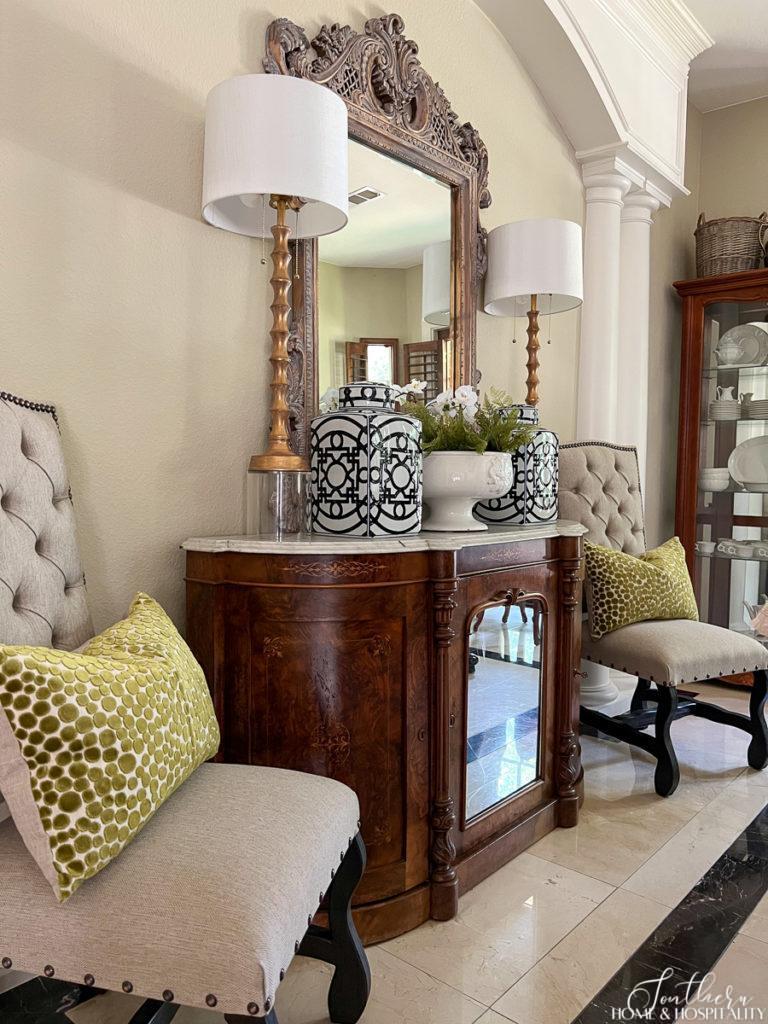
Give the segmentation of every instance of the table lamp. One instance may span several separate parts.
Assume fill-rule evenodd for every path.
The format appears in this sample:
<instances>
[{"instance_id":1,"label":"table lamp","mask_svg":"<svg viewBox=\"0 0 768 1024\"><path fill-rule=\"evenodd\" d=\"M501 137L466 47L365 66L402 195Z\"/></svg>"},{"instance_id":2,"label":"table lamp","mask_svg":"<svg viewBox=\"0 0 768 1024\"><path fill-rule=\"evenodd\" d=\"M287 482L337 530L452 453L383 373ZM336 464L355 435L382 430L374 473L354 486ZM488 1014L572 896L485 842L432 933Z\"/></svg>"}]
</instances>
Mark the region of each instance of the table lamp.
<instances>
[{"instance_id":1,"label":"table lamp","mask_svg":"<svg viewBox=\"0 0 768 1024\"><path fill-rule=\"evenodd\" d=\"M279 471L299 472L308 470L307 459L290 448L290 415L288 398L290 257L288 238L312 238L343 229L348 219L348 148L347 109L343 100L330 90L313 82L284 75L250 74L225 80L211 90L206 106L202 209L202 216L209 224L235 233L256 237L273 237L271 286L273 290L271 342L271 417L267 450L251 458L249 470L258 472Z\"/></svg>"},{"instance_id":2,"label":"table lamp","mask_svg":"<svg viewBox=\"0 0 768 1024\"><path fill-rule=\"evenodd\" d=\"M484 312L496 316L517 316L527 312L528 320L526 404L535 408L538 403L539 336L538 315L540 310L539 297L545 295L550 298L546 312L559 313L579 306L583 300L582 233L580 224L565 220L546 218L511 222L493 229L488 235L488 267L485 285Z\"/></svg>"},{"instance_id":3,"label":"table lamp","mask_svg":"<svg viewBox=\"0 0 768 1024\"><path fill-rule=\"evenodd\" d=\"M422 319L431 325L443 328L450 326L451 308L450 296L451 274L451 240L435 243L426 247L423 252L422 271Z\"/></svg>"}]
</instances>

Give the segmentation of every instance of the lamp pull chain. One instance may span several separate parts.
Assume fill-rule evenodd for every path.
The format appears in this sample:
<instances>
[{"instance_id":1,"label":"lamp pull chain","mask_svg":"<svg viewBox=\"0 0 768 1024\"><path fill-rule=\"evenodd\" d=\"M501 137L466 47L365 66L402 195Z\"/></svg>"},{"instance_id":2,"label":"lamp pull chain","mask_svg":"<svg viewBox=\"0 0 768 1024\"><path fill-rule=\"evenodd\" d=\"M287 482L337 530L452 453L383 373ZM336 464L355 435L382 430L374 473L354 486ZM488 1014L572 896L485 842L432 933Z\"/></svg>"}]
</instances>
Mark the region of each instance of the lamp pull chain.
<instances>
[{"instance_id":1,"label":"lamp pull chain","mask_svg":"<svg viewBox=\"0 0 768 1024\"><path fill-rule=\"evenodd\" d=\"M518 320L516 311L517 307L515 305L515 312L513 318L513 333L512 344L517 344L517 320Z\"/></svg>"},{"instance_id":2,"label":"lamp pull chain","mask_svg":"<svg viewBox=\"0 0 768 1024\"><path fill-rule=\"evenodd\" d=\"M547 334L547 345L551 345L551 333L552 297L552 293L549 293L548 300L548 307Z\"/></svg>"},{"instance_id":3,"label":"lamp pull chain","mask_svg":"<svg viewBox=\"0 0 768 1024\"><path fill-rule=\"evenodd\" d=\"M299 217L300 211L300 206L297 204L295 208L295 222L294 239L298 238ZM293 280L299 280L300 277L298 264L298 260L294 260Z\"/></svg>"}]
</instances>

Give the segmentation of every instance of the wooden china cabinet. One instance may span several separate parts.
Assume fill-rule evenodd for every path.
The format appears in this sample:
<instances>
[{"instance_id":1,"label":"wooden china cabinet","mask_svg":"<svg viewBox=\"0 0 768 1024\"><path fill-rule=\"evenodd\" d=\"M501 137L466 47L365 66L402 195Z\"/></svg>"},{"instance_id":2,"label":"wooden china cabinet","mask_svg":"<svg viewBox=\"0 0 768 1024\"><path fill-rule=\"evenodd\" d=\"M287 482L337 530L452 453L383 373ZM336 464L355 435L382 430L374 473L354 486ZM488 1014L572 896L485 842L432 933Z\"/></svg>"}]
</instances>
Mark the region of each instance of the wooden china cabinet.
<instances>
[{"instance_id":1,"label":"wooden china cabinet","mask_svg":"<svg viewBox=\"0 0 768 1024\"><path fill-rule=\"evenodd\" d=\"M486 533L438 534L373 539L314 537L277 542L259 537L194 539L187 541L187 636L209 680L222 733L221 757L224 761L294 769L335 777L358 793L368 865L356 895L354 918L366 943L402 934L430 917L443 921L456 915L458 896L556 826L576 825L581 792L576 673L579 662L583 527L556 523L534 527L491 527Z\"/></svg>"},{"instance_id":2,"label":"wooden china cabinet","mask_svg":"<svg viewBox=\"0 0 768 1024\"><path fill-rule=\"evenodd\" d=\"M677 480L676 531L685 547L702 620L751 634L749 609L765 602L768 588L768 268L674 283L683 301L683 316Z\"/></svg>"}]
</instances>

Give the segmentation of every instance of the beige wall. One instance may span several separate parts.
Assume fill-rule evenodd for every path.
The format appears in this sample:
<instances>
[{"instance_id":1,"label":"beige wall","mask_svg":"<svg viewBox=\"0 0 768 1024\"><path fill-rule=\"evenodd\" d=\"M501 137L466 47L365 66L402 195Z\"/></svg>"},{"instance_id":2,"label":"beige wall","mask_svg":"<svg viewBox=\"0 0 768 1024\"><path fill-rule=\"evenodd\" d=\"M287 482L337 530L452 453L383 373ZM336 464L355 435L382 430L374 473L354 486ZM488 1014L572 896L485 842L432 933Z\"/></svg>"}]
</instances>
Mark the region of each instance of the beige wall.
<instances>
[{"instance_id":1,"label":"beige wall","mask_svg":"<svg viewBox=\"0 0 768 1024\"><path fill-rule=\"evenodd\" d=\"M688 112L685 169L685 185L690 191L690 196L675 198L670 208L662 208L656 213L651 231L651 275L648 444L645 495L646 526L649 546L653 546L670 537L674 531L681 332L681 304L671 282L695 276L694 233L699 210L700 170L702 142L702 115L689 103Z\"/></svg>"},{"instance_id":2,"label":"beige wall","mask_svg":"<svg viewBox=\"0 0 768 1024\"><path fill-rule=\"evenodd\" d=\"M329 387L344 383L334 379L334 356L337 342L358 341L361 337L376 338L397 338L401 345L408 340L408 317L407 270L348 267L341 267L321 261L318 270L318 331L320 343L319 390L321 394Z\"/></svg>"},{"instance_id":3,"label":"beige wall","mask_svg":"<svg viewBox=\"0 0 768 1024\"><path fill-rule=\"evenodd\" d=\"M701 208L709 219L733 216L757 216L768 208L768 97L710 112L703 116L701 175Z\"/></svg>"},{"instance_id":4,"label":"beige wall","mask_svg":"<svg viewBox=\"0 0 768 1024\"><path fill-rule=\"evenodd\" d=\"M244 470L249 454L263 445L267 425L269 266L261 265L261 243L210 228L199 217L204 97L213 85L231 75L261 69L265 26L273 16L287 16L314 32L322 19L361 25L384 9L374 2L285 0L269 5L240 0L110 0L4 0L0 161L3 192L0 388L59 405L94 615L98 627L119 618L137 588L153 593L179 621L183 618L183 558L178 543L189 535L238 532L244 521ZM486 227L524 216L582 217L582 186L569 146L507 43L469 0L410 0L399 6L425 66L440 81L461 119L472 119L488 146L494 205L482 215ZM552 347L543 349L543 419L567 437L573 428L577 334L575 315L558 320ZM485 381L520 391L524 373L523 344L511 349L509 324L479 316L479 359Z\"/></svg>"}]
</instances>

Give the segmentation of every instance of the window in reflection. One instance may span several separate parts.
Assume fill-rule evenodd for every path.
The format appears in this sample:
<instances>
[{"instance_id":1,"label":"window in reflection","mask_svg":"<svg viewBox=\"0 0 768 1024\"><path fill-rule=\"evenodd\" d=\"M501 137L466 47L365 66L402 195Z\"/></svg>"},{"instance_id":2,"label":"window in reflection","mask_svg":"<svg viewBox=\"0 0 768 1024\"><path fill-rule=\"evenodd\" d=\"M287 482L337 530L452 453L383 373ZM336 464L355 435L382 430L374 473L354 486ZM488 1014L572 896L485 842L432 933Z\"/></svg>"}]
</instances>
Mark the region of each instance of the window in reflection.
<instances>
[{"instance_id":1,"label":"window in reflection","mask_svg":"<svg viewBox=\"0 0 768 1024\"><path fill-rule=\"evenodd\" d=\"M470 627L467 717L467 765L465 818L469 820L530 784L539 776L539 750L542 630L542 608L537 601L523 605L501 605L486 609L475 616Z\"/></svg>"}]
</instances>

